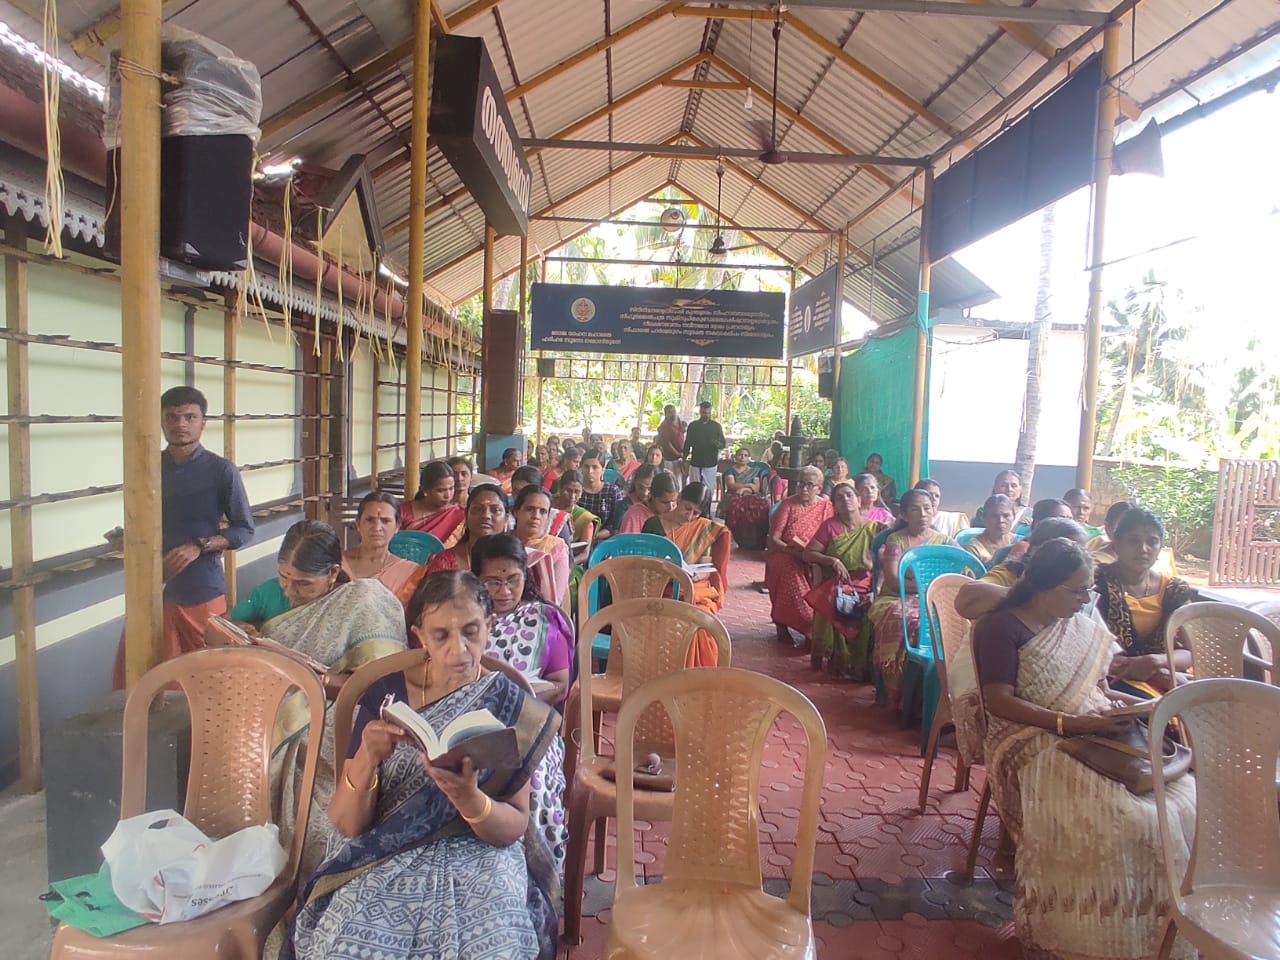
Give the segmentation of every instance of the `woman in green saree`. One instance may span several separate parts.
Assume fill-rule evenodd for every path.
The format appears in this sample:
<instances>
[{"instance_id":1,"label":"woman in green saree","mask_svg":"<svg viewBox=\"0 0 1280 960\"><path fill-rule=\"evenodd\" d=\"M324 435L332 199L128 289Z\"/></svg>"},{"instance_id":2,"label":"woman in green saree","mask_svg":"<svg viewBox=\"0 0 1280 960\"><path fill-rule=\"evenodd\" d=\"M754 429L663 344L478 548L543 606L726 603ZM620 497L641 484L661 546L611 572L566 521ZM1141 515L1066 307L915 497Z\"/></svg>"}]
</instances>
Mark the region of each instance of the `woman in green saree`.
<instances>
[{"instance_id":1,"label":"woman in green saree","mask_svg":"<svg viewBox=\"0 0 1280 960\"><path fill-rule=\"evenodd\" d=\"M835 483L830 496L835 515L820 527L802 554L804 561L829 570L831 574L806 595L806 599L814 609L814 626L811 659L815 669L821 669L825 658L833 674L863 681L870 679L870 633L863 616L848 621L834 615L834 595L843 582L851 584L859 599L859 607L863 612L870 602L871 584L871 544L884 525L861 512L859 497L853 485L847 481Z\"/></svg>"}]
</instances>

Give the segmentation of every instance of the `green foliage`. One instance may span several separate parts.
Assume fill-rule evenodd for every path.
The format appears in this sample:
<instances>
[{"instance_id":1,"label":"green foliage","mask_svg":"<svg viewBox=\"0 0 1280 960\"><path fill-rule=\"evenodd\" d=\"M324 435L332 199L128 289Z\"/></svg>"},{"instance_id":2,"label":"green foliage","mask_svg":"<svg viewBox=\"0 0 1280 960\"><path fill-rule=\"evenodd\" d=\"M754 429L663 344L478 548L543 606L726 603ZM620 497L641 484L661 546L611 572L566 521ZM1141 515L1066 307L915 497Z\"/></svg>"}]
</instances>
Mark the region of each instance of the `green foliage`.
<instances>
[{"instance_id":1,"label":"green foliage","mask_svg":"<svg viewBox=\"0 0 1280 960\"><path fill-rule=\"evenodd\" d=\"M1216 509L1217 475L1209 470L1174 467L1155 467L1123 463L1112 471L1112 478L1124 489L1127 499L1153 512L1163 520L1170 545L1176 555L1186 554L1203 529L1212 525Z\"/></svg>"}]
</instances>

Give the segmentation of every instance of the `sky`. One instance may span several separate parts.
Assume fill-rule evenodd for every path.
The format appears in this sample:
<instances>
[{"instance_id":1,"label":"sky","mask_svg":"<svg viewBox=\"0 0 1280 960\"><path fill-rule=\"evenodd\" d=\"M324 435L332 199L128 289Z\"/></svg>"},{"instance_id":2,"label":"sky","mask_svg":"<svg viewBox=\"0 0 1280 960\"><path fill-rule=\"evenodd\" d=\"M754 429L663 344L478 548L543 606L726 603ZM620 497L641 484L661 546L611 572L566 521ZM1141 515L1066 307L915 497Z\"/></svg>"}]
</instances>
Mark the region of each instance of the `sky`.
<instances>
[{"instance_id":1,"label":"sky","mask_svg":"<svg viewBox=\"0 0 1280 960\"><path fill-rule=\"evenodd\" d=\"M1185 293L1188 301L1203 307L1207 316L1238 333L1250 329L1275 345L1280 339L1280 312L1272 285L1280 262L1280 94L1257 93L1172 133L1163 139L1164 178L1134 173L1113 178L1108 203L1105 258L1111 265L1104 272L1104 294L1111 299L1140 281L1148 269ZM958 252L954 257L1000 294L1000 299L970 311L973 317L1026 322L1032 318L1038 270L1040 214L1036 213ZM1088 276L1086 269L1091 190L1086 188L1058 202L1055 209L1056 238L1052 287L1054 321L1083 322L1087 302ZM1160 251L1144 252L1186 237L1195 239Z\"/></svg>"}]
</instances>

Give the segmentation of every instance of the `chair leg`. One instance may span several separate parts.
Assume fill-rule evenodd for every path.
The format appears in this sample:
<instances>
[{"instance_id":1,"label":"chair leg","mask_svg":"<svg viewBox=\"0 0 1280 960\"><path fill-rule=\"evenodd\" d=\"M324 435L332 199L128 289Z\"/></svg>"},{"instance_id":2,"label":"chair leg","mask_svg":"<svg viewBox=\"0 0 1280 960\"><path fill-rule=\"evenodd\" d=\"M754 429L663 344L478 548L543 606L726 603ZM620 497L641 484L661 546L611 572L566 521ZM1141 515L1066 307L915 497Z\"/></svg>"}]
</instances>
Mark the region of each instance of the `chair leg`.
<instances>
[{"instance_id":1,"label":"chair leg","mask_svg":"<svg viewBox=\"0 0 1280 960\"><path fill-rule=\"evenodd\" d=\"M964 762L963 758L957 753L957 760L956 775L953 787L953 792L965 792L969 790L970 786L970 768L968 764Z\"/></svg>"},{"instance_id":2,"label":"chair leg","mask_svg":"<svg viewBox=\"0 0 1280 960\"><path fill-rule=\"evenodd\" d=\"M919 811L922 815L925 811L933 765L937 754L937 748L941 727L945 721L942 711L938 711L935 716L924 752L918 803Z\"/></svg>"},{"instance_id":3,"label":"chair leg","mask_svg":"<svg viewBox=\"0 0 1280 960\"><path fill-rule=\"evenodd\" d=\"M1176 924L1171 911L1163 920L1161 935L1156 955L1157 960L1169 960L1177 935Z\"/></svg>"},{"instance_id":4,"label":"chair leg","mask_svg":"<svg viewBox=\"0 0 1280 960\"><path fill-rule=\"evenodd\" d=\"M564 871L564 942L570 945L576 945L581 942L581 921L589 824L588 818L589 791L575 784L576 789L571 786L569 801L568 839Z\"/></svg>"},{"instance_id":5,"label":"chair leg","mask_svg":"<svg viewBox=\"0 0 1280 960\"><path fill-rule=\"evenodd\" d=\"M982 835L982 831L992 796L989 780L984 786L976 813L973 833L969 846L965 868L965 877L971 881L974 876L978 849Z\"/></svg>"},{"instance_id":6,"label":"chair leg","mask_svg":"<svg viewBox=\"0 0 1280 960\"><path fill-rule=\"evenodd\" d=\"M605 816L595 820L595 833L594 866L593 875L598 876L605 870L606 862L608 820Z\"/></svg>"}]
</instances>

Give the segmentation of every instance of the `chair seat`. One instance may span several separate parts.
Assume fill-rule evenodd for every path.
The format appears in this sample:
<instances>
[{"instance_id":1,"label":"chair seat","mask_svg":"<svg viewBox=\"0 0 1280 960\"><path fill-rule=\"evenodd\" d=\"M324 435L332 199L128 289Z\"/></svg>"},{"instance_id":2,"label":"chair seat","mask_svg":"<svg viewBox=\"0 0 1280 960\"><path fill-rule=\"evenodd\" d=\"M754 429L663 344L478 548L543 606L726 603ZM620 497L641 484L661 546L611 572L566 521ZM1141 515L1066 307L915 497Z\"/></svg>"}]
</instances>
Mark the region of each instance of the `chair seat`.
<instances>
[{"instance_id":1,"label":"chair seat","mask_svg":"<svg viewBox=\"0 0 1280 960\"><path fill-rule=\"evenodd\" d=\"M587 766L578 768L573 790L590 790L588 821L603 815L613 816L617 808L617 796L616 783L603 775L613 762L611 757L594 757ZM637 789L635 793L635 818L646 820L669 821L672 817L674 792Z\"/></svg>"},{"instance_id":2,"label":"chair seat","mask_svg":"<svg viewBox=\"0 0 1280 960\"><path fill-rule=\"evenodd\" d=\"M1232 952L1230 956L1255 960L1270 960L1280 955L1280 890L1260 889L1254 886L1215 885L1202 887L1182 900L1182 913L1191 923L1178 923L1178 931L1201 950L1219 957L1221 944L1227 946Z\"/></svg>"},{"instance_id":3,"label":"chair seat","mask_svg":"<svg viewBox=\"0 0 1280 960\"><path fill-rule=\"evenodd\" d=\"M162 925L148 924L105 938L99 938L72 926L61 924L56 930L50 955L51 960L112 960L129 957L163 957L169 960L186 957L222 960L259 960L263 942L291 904L295 891L293 884L284 879L279 879L258 897L231 904L193 920Z\"/></svg>"},{"instance_id":4,"label":"chair seat","mask_svg":"<svg viewBox=\"0 0 1280 960\"><path fill-rule=\"evenodd\" d=\"M711 884L672 880L619 891L612 908L609 938L603 956L605 960L639 960L649 958L692 960L769 960L811 960L816 957L810 917L795 911L786 900L771 896L752 886Z\"/></svg>"}]
</instances>

